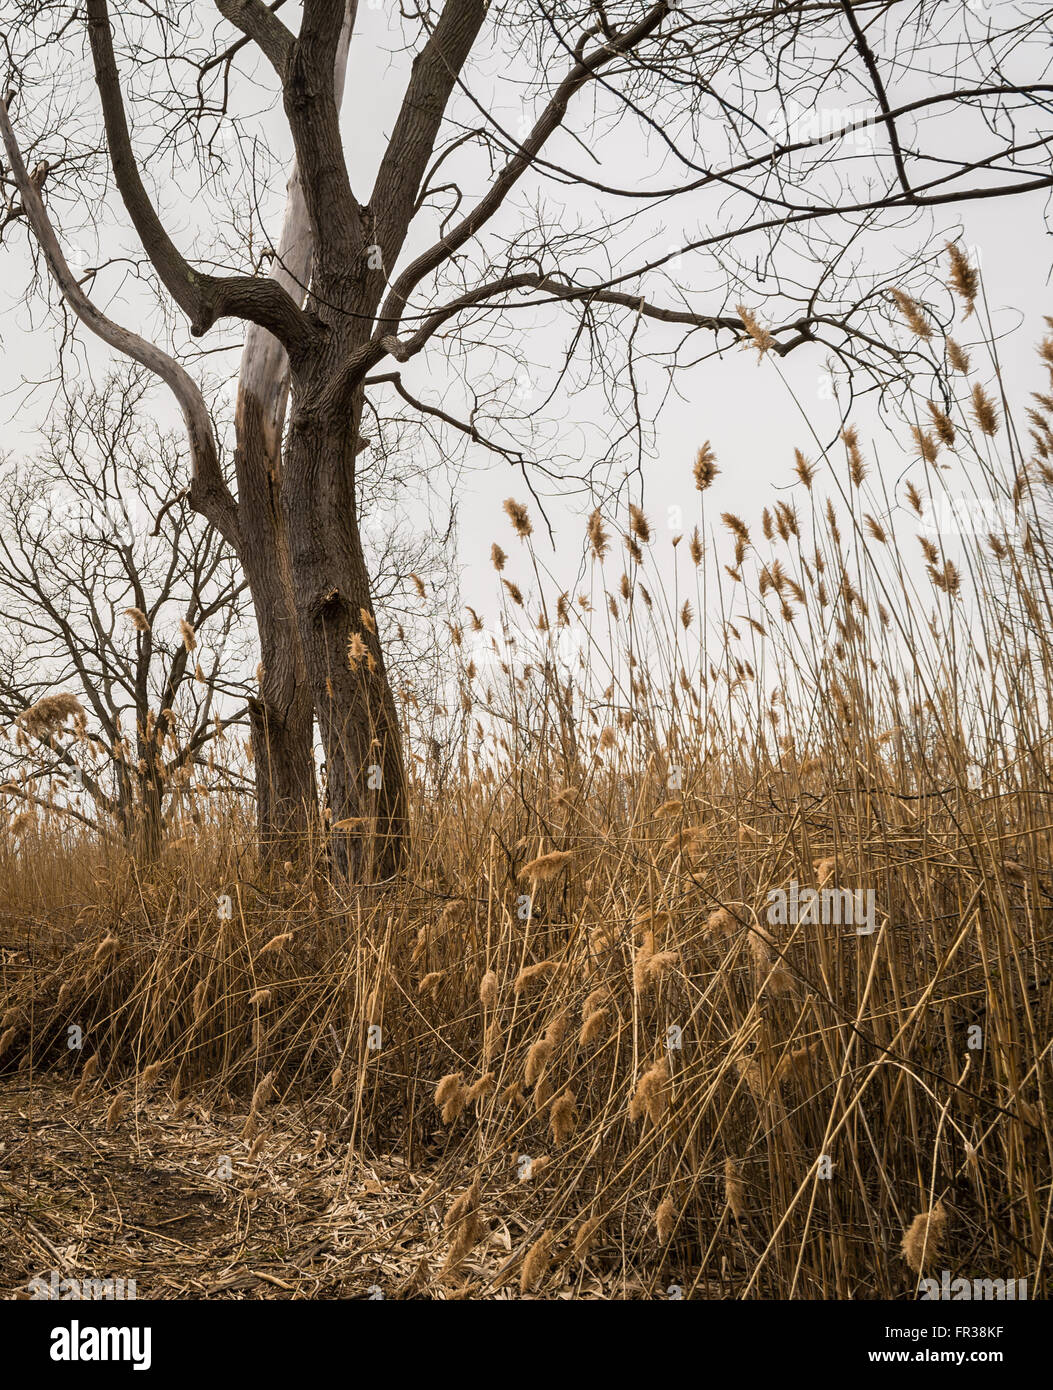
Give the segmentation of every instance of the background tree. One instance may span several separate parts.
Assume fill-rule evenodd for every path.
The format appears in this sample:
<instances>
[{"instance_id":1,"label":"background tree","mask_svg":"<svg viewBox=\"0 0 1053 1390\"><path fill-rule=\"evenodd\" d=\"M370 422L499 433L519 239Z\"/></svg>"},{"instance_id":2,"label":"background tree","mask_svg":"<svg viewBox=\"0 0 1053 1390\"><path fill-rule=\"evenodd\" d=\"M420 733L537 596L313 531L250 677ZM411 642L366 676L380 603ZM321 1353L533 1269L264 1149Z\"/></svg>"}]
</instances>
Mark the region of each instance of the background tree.
<instances>
[{"instance_id":1,"label":"background tree","mask_svg":"<svg viewBox=\"0 0 1053 1390\"><path fill-rule=\"evenodd\" d=\"M35 802L106 831L113 827L139 851L152 858L180 811L194 815L193 799L207 786L242 793L253 783L241 737L251 738L263 676L252 639L247 587L233 554L214 530L193 512L180 481L186 476L185 442L152 422L149 375L135 368L110 377L99 386L66 384L40 450L30 458L4 462L0 517L0 720L10 725L2 776L15 809ZM371 521L364 527L382 635L391 646L399 685L405 689L441 690L440 649L433 633L445 614L440 596L455 591L441 532L410 530L384 507L384 497L420 482L406 452L415 443L389 422L377 422L375 454L363 500ZM403 579L410 572L422 580L429 602L405 601Z\"/></svg>"},{"instance_id":2,"label":"background tree","mask_svg":"<svg viewBox=\"0 0 1053 1390\"><path fill-rule=\"evenodd\" d=\"M45 156L30 173L7 115L0 117L10 166L7 222L27 218L67 302L94 330L169 380L184 407L196 466L190 497L237 549L253 592L274 703L256 738L303 723L307 682L324 744L338 867L357 875L392 872L406 828L402 747L360 529L359 465L368 402L393 392L518 465L534 461L505 421L504 383L479 364L480 344L497 356L513 314L535 327L540 313L564 312L571 331L557 377L598 379L620 424L612 436L642 444L645 421L635 375L644 324L664 335L654 353L671 367L706 334L716 349L742 342L765 354L818 349L879 386L937 366L939 305L923 304L925 263L917 249L878 270L868 269L869 234L896 226L900 245L926 246L932 210L972 200L1043 193L1051 187L1047 19L1035 6L1004 5L978 16L952 1L845 0L829 5L660 4L461 0L416 6L403 20L410 65L404 97L368 192L369 172L346 159L339 114L345 56L355 59L361 16L341 0L306 0L293 27L261 0L216 0L225 24L195 26L194 10L174 3L111 12L105 0L87 0L85 13L65 4L21 7L8 27L7 50L26 156ZM172 358L104 320L67 265L44 203L98 208L99 153L105 153L123 211L158 281L199 338L227 318L249 324L244 371L239 399L238 502L225 487L189 376ZM178 247L161 212L174 193L146 150L201 154L202 121L243 132L259 119L259 86L268 80L281 101L296 158L281 239L270 255L264 180L210 182L235 234L199 242L192 260ZM68 89L86 27L103 140L73 139L58 94ZM280 824L306 801L302 751L281 764ZM886 319L897 308L931 329L909 350L891 346ZM486 64L495 51L512 58L501 81ZM423 389L402 377L419 360Z\"/></svg>"},{"instance_id":3,"label":"background tree","mask_svg":"<svg viewBox=\"0 0 1053 1390\"><path fill-rule=\"evenodd\" d=\"M247 587L234 558L215 531L192 511L182 489L185 444L152 424L144 405L144 373L126 374L99 392L86 388L69 393L38 454L24 462L6 462L0 494L0 717L11 726L5 756L8 793L16 807L35 802L120 834L144 856L155 857L175 811L193 812L194 779L244 786L245 759L214 758L215 741L226 727L244 720L254 700L251 648L246 636Z\"/></svg>"}]
</instances>

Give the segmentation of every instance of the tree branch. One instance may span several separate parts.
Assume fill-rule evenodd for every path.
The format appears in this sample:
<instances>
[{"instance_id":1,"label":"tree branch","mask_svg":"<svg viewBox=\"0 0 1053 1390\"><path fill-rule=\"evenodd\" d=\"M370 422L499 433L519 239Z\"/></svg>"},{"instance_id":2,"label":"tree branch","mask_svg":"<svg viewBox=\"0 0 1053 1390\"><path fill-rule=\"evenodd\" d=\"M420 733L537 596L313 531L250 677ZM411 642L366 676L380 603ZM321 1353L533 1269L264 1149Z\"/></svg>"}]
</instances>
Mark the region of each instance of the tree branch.
<instances>
[{"instance_id":1,"label":"tree branch","mask_svg":"<svg viewBox=\"0 0 1053 1390\"><path fill-rule=\"evenodd\" d=\"M9 782L0 786L0 794L19 796L24 801L38 806L49 811L56 811L80 822L97 832L104 838L114 843L118 838L98 822L69 806L60 805L25 790L14 783Z\"/></svg>"},{"instance_id":2,"label":"tree branch","mask_svg":"<svg viewBox=\"0 0 1053 1390\"><path fill-rule=\"evenodd\" d=\"M357 268L364 249L362 208L353 194L340 134L335 75L340 44L349 40L357 12L357 0L348 0L346 6L333 0L306 0L299 34L289 54L283 86L283 99L294 142L298 170L313 230L315 259L324 283L332 274L345 278L351 267Z\"/></svg>"},{"instance_id":3,"label":"tree branch","mask_svg":"<svg viewBox=\"0 0 1053 1390\"><path fill-rule=\"evenodd\" d=\"M410 264L392 286L380 315L380 332L389 334L396 329L407 300L417 284L478 232L502 206L509 192L529 168L547 140L562 123L572 97L610 61L629 52L659 26L671 9L669 0L659 0L638 23L613 40L603 44L586 56L585 46L591 30L580 39L575 54L575 63L564 77L540 117L515 154L502 169L473 210L450 232Z\"/></svg>"},{"instance_id":4,"label":"tree branch","mask_svg":"<svg viewBox=\"0 0 1053 1390\"><path fill-rule=\"evenodd\" d=\"M841 5L853 34L856 46L866 66L886 127L898 180L903 193L909 197L912 191L906 170L904 156L883 81L880 74L875 55L856 17L851 0L841 0Z\"/></svg>"},{"instance_id":5,"label":"tree branch","mask_svg":"<svg viewBox=\"0 0 1053 1390\"><path fill-rule=\"evenodd\" d=\"M487 0L448 0L425 46L414 60L411 75L398 117L379 170L370 201L376 217L375 237L385 266L393 266L402 247L415 208L418 189L431 158L447 103L488 12Z\"/></svg>"},{"instance_id":6,"label":"tree branch","mask_svg":"<svg viewBox=\"0 0 1053 1390\"><path fill-rule=\"evenodd\" d=\"M482 434L474 423L462 421L439 407L427 404L416 397L405 387L399 371L366 378L365 385L390 384L409 405L419 412L436 418L462 433L474 442L501 456L508 461L522 467L525 462L524 456L519 452L508 449Z\"/></svg>"},{"instance_id":7,"label":"tree branch","mask_svg":"<svg viewBox=\"0 0 1053 1390\"><path fill-rule=\"evenodd\" d=\"M85 325L107 344L151 370L169 386L178 401L185 423L192 462L191 503L215 526L237 553L240 547L235 503L223 478L211 419L201 392L184 368L162 349L106 317L85 294L67 262L38 191L27 172L10 120L5 100L0 103L0 132L29 224L47 262L51 276L70 308Z\"/></svg>"},{"instance_id":8,"label":"tree branch","mask_svg":"<svg viewBox=\"0 0 1053 1390\"><path fill-rule=\"evenodd\" d=\"M293 35L271 9L261 0L215 0L216 7L224 18L260 48L280 78L284 79L286 65L290 49L294 41Z\"/></svg>"},{"instance_id":9,"label":"tree branch","mask_svg":"<svg viewBox=\"0 0 1053 1390\"><path fill-rule=\"evenodd\" d=\"M263 459L276 478L280 475L281 443L290 384L288 356L278 339L256 324L248 325L239 369L237 411L239 445L249 454ZM311 278L314 248L310 215L298 161L294 162L287 186L287 199L276 253L269 276L301 307L305 299ZM343 99L349 46L356 7L355 0L349 0L334 65L334 98L338 107Z\"/></svg>"},{"instance_id":10,"label":"tree branch","mask_svg":"<svg viewBox=\"0 0 1053 1390\"><path fill-rule=\"evenodd\" d=\"M106 0L86 0L89 37L97 86L100 94L108 149L117 187L146 253L169 292L190 319L191 333L201 337L221 317L236 317L261 324L275 334L292 354L309 346L315 336L309 322L298 307L273 281L251 277L216 277L199 273L185 260L168 235L144 187L131 141L113 46Z\"/></svg>"},{"instance_id":11,"label":"tree branch","mask_svg":"<svg viewBox=\"0 0 1053 1390\"><path fill-rule=\"evenodd\" d=\"M644 318L714 331L727 329L741 336L747 331L740 317L734 316L717 316L654 305L642 296L601 287L581 286L535 272L522 272L483 284L450 301L429 314L417 331L402 340L393 334L378 335L349 359L331 388L334 393L346 391L361 383L367 372L387 354L402 364L419 353L443 324L464 310L482 305L500 295L523 289L539 290L557 300L608 303L631 309ZM774 345L773 351L781 356L809 337L806 326L795 322L798 336L789 343Z\"/></svg>"}]
</instances>

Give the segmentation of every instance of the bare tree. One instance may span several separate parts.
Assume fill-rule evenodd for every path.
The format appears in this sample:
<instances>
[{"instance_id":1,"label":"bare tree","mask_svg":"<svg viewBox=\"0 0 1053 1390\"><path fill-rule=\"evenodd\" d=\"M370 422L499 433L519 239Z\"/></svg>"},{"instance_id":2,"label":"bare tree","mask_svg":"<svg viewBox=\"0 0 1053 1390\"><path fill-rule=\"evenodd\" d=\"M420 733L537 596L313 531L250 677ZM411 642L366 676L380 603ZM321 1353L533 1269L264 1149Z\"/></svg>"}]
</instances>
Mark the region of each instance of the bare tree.
<instances>
[{"instance_id":1,"label":"bare tree","mask_svg":"<svg viewBox=\"0 0 1053 1390\"><path fill-rule=\"evenodd\" d=\"M205 772L216 737L225 726L245 720L252 700L251 650L245 635L246 583L222 539L191 510L180 485L184 464L182 442L152 425L143 409L145 382L135 373L108 382L105 391L72 391L37 457L5 465L0 493L0 609L5 635L0 644L0 717L13 727L6 755L7 794L17 802L51 806L105 831L113 827L146 858L157 855L169 819L193 795L192 778Z\"/></svg>"},{"instance_id":2,"label":"bare tree","mask_svg":"<svg viewBox=\"0 0 1053 1390\"><path fill-rule=\"evenodd\" d=\"M97 388L67 383L38 453L3 463L0 477L0 716L13 733L0 774L14 802L48 806L104 832L112 825L144 854L154 856L176 813L192 810L201 779L242 792L248 766L235 739L217 759L216 736L251 731L263 675L251 642L246 583L222 538L191 511L183 486L185 446L179 436L152 423L148 375L136 368L110 377ZM384 505L390 493L417 486L420 471L406 455L415 440L380 420L362 502L368 518L363 528L382 637L391 648L397 684L405 688L441 689L443 641L435 641L435 627L447 613L440 598L456 589L442 532L408 527ZM432 601L406 598L403 579L412 572Z\"/></svg>"},{"instance_id":3,"label":"bare tree","mask_svg":"<svg viewBox=\"0 0 1053 1390\"><path fill-rule=\"evenodd\" d=\"M189 7L170 1L111 13L106 0L86 0L84 15L108 162L122 207L157 278L198 338L227 318L249 324L239 399L238 502L225 486L192 381L172 357L110 323L69 269L51 219L93 168L91 144L70 140L55 99L80 43L82 11L68 4L18 6L6 28L9 71L25 133L0 114L10 168L7 223L27 219L68 305L98 333L166 378L184 407L196 467L190 497L237 549L253 592L271 683L257 737L290 731L289 777L275 775L282 806L300 805L305 681L323 734L337 865L354 874L388 873L398 864L406 817L402 746L360 532L359 463L368 401L390 393L517 466L539 463L502 422L498 393L485 409L470 381L454 405L429 385L452 362L471 373L471 348L548 309L567 311L570 335L561 375L577 360L606 380L630 439L643 428L633 374L645 329L674 338L669 360L707 334L715 350L740 342L772 355L817 348L880 383L927 365L928 337L904 350L889 344L890 292L923 264L915 253L881 275L864 269L871 231L916 222L915 246L924 245L933 209L980 199L1044 194L1051 186L1047 13L1026 2L975 15L955 0L846 0L776 5L625 0L451 0L413 5L402 20L413 64L370 192L346 157L339 116L344 64L362 30L355 0L305 0L296 30L265 0L215 0L226 26L197 30ZM247 196L250 233L186 257L158 212L172 197L149 167L147 149L186 152L186 132L208 119L243 131L253 118L236 98L269 80L280 97L296 156L283 229L273 256L260 256L262 189L224 186L229 212ZM504 50L507 83L482 60ZM30 174L18 144L42 159ZM403 380L418 359L423 386Z\"/></svg>"}]
</instances>

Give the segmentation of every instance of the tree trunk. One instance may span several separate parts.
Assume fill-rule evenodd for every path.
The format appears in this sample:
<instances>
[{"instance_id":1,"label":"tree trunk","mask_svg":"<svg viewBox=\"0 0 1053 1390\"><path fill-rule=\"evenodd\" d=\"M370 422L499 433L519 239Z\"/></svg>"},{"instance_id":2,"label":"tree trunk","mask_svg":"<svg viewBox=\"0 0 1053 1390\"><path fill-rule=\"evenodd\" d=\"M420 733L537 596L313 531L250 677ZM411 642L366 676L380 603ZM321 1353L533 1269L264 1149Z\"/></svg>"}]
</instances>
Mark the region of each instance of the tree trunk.
<instances>
[{"instance_id":1,"label":"tree trunk","mask_svg":"<svg viewBox=\"0 0 1053 1390\"><path fill-rule=\"evenodd\" d=\"M313 748L313 707L306 682L297 692L293 706L286 710L262 698L250 702L250 726L255 774L258 842L262 854L296 862L306 851L308 829L318 807Z\"/></svg>"},{"instance_id":2,"label":"tree trunk","mask_svg":"<svg viewBox=\"0 0 1053 1390\"><path fill-rule=\"evenodd\" d=\"M313 748L313 703L298 639L292 582L279 497L280 440L244 372L238 397L236 462L241 558L254 606L262 657L258 698L249 704L256 787L258 836L261 852L296 861L305 850L307 833L318 807Z\"/></svg>"},{"instance_id":3,"label":"tree trunk","mask_svg":"<svg viewBox=\"0 0 1053 1390\"><path fill-rule=\"evenodd\" d=\"M259 699L250 709L256 783L260 847L292 859L318 809L313 740L314 705L299 639L284 519L281 511L282 445L290 383L288 356L280 342L264 328L248 325L240 367L236 422L236 455L242 559L256 611L263 668ZM300 305L311 277L313 237L298 168L295 162L288 183L286 207L270 277ZM348 0L333 73L336 101L342 98L355 2Z\"/></svg>"},{"instance_id":4,"label":"tree trunk","mask_svg":"<svg viewBox=\"0 0 1053 1390\"><path fill-rule=\"evenodd\" d=\"M155 864L160 856L164 837L161 793L154 770L153 776L149 773L140 779L141 800L137 810L136 841L138 858L145 865Z\"/></svg>"},{"instance_id":5,"label":"tree trunk","mask_svg":"<svg viewBox=\"0 0 1053 1390\"><path fill-rule=\"evenodd\" d=\"M142 737L141 726L137 744L137 765L122 781L121 814L122 827L126 844L143 867L156 863L160 856L164 838L163 805L156 741L153 737Z\"/></svg>"},{"instance_id":6,"label":"tree trunk","mask_svg":"<svg viewBox=\"0 0 1053 1390\"><path fill-rule=\"evenodd\" d=\"M295 390L284 460L283 495L301 646L313 694L325 753L333 871L357 882L389 877L398 870L405 852L407 832L406 790L400 727L379 641L355 505L355 459L362 402L360 392L349 412L323 406L308 380Z\"/></svg>"},{"instance_id":7,"label":"tree trunk","mask_svg":"<svg viewBox=\"0 0 1053 1390\"><path fill-rule=\"evenodd\" d=\"M282 441L289 388L288 355L275 337L257 325L248 325L240 368L236 418L236 467L243 564L255 608L263 668L259 699L249 707L256 781L258 835L261 849L295 861L305 844L307 829L318 808L313 742L314 707L299 640L284 520L281 510ZM271 276L300 303L310 274L311 237L297 171L294 166L278 250Z\"/></svg>"},{"instance_id":8,"label":"tree trunk","mask_svg":"<svg viewBox=\"0 0 1053 1390\"><path fill-rule=\"evenodd\" d=\"M310 689L305 678L298 678L287 684L267 674L266 659L259 699L250 701L249 712L256 790L258 840L262 855L297 861L306 852L308 830L319 809L314 761L314 712ZM270 654L272 669L283 647L263 637L268 624L260 622L261 643L265 653Z\"/></svg>"}]
</instances>

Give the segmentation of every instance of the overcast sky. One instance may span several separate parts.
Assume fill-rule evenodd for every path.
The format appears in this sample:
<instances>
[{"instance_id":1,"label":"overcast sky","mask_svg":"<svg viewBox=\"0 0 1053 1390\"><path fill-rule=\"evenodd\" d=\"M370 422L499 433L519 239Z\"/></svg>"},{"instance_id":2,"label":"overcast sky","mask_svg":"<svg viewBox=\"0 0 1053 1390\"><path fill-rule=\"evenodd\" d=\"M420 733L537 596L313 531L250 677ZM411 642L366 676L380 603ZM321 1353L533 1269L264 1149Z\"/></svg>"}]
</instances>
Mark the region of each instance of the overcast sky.
<instances>
[{"instance_id":1,"label":"overcast sky","mask_svg":"<svg viewBox=\"0 0 1053 1390\"><path fill-rule=\"evenodd\" d=\"M831 399L823 351L804 346L787 359L758 362L756 353L736 347L682 371L658 413L669 380L659 370L641 365L639 382L645 414L656 413L655 435L632 495L643 501L660 537L692 527L699 502L690 478L695 450L710 439L722 471L707 500L710 517L728 509L754 521L774 489L790 483L794 446L813 458L838 432L838 403ZM1042 384L1032 352L1053 302L1050 292L1051 239L1045 225L1046 199L1037 193L1005 203L985 202L940 210L932 225L938 232L963 230L965 243L978 255L1008 382L1019 400ZM389 8L367 4L362 9L348 79L343 131L356 191L367 190L404 89L408 63L395 44L396 22ZM3 360L0 381L7 407L6 446L16 452L30 449L49 393L25 393L25 381L48 379L54 373L54 336L33 328L21 299L28 268L23 232L9 233L1 250ZM510 494L526 501L526 486L512 467L478 449L469 449L458 490L460 560L465 568L463 598L485 608L495 585L489 561L490 543L497 538L513 556L512 575L527 580L500 504ZM581 471L600 454L613 428L600 391L563 394L534 421L538 433L521 441L540 458L580 459ZM573 585L589 498L578 488L562 499L550 480L536 478L561 549L552 561L560 584ZM522 117L515 90L528 102L527 76L508 68L508 53L494 53L475 68L474 92L496 102L495 110L512 125ZM567 316L541 312L530 336L522 319L522 345L541 375L527 384L519 403L530 410L566 339ZM256 133L280 164L289 158L288 131L261 72L259 87L244 81L237 99L260 115ZM161 194L170 225L183 246L204 233L202 207L174 177ZM438 404L464 404L464 385L431 357L405 372L417 392ZM98 241L83 231L84 255L92 264L100 249L133 251L136 243L113 199L98 205ZM141 329L146 308L132 280L120 269L98 284L116 318ZM885 480L898 475L907 459L902 440L882 435L878 413L868 402L856 413L864 439L878 441ZM686 297L702 311L727 309L713 298L713 266L687 256L679 273ZM871 257L893 263L927 234L925 221L869 244ZM627 136L618 173L622 181L653 176L652 150ZM661 224L642 215L625 244L662 240ZM656 349L676 341L662 326L647 325L644 346ZM218 374L236 366L236 350L226 358L210 356L205 366ZM107 362L107 352L87 343L83 355L98 370ZM831 108L854 104L858 91L826 94ZM442 499L443 461L431 445L437 498ZM276 179L269 218L276 233L280 185ZM84 110L94 122L91 85L85 73ZM697 356L713 347L699 335ZM967 324L961 335L966 345L976 333ZM396 512L407 505L400 496L391 500ZM589 194L580 195L582 212L588 213Z\"/></svg>"}]
</instances>

